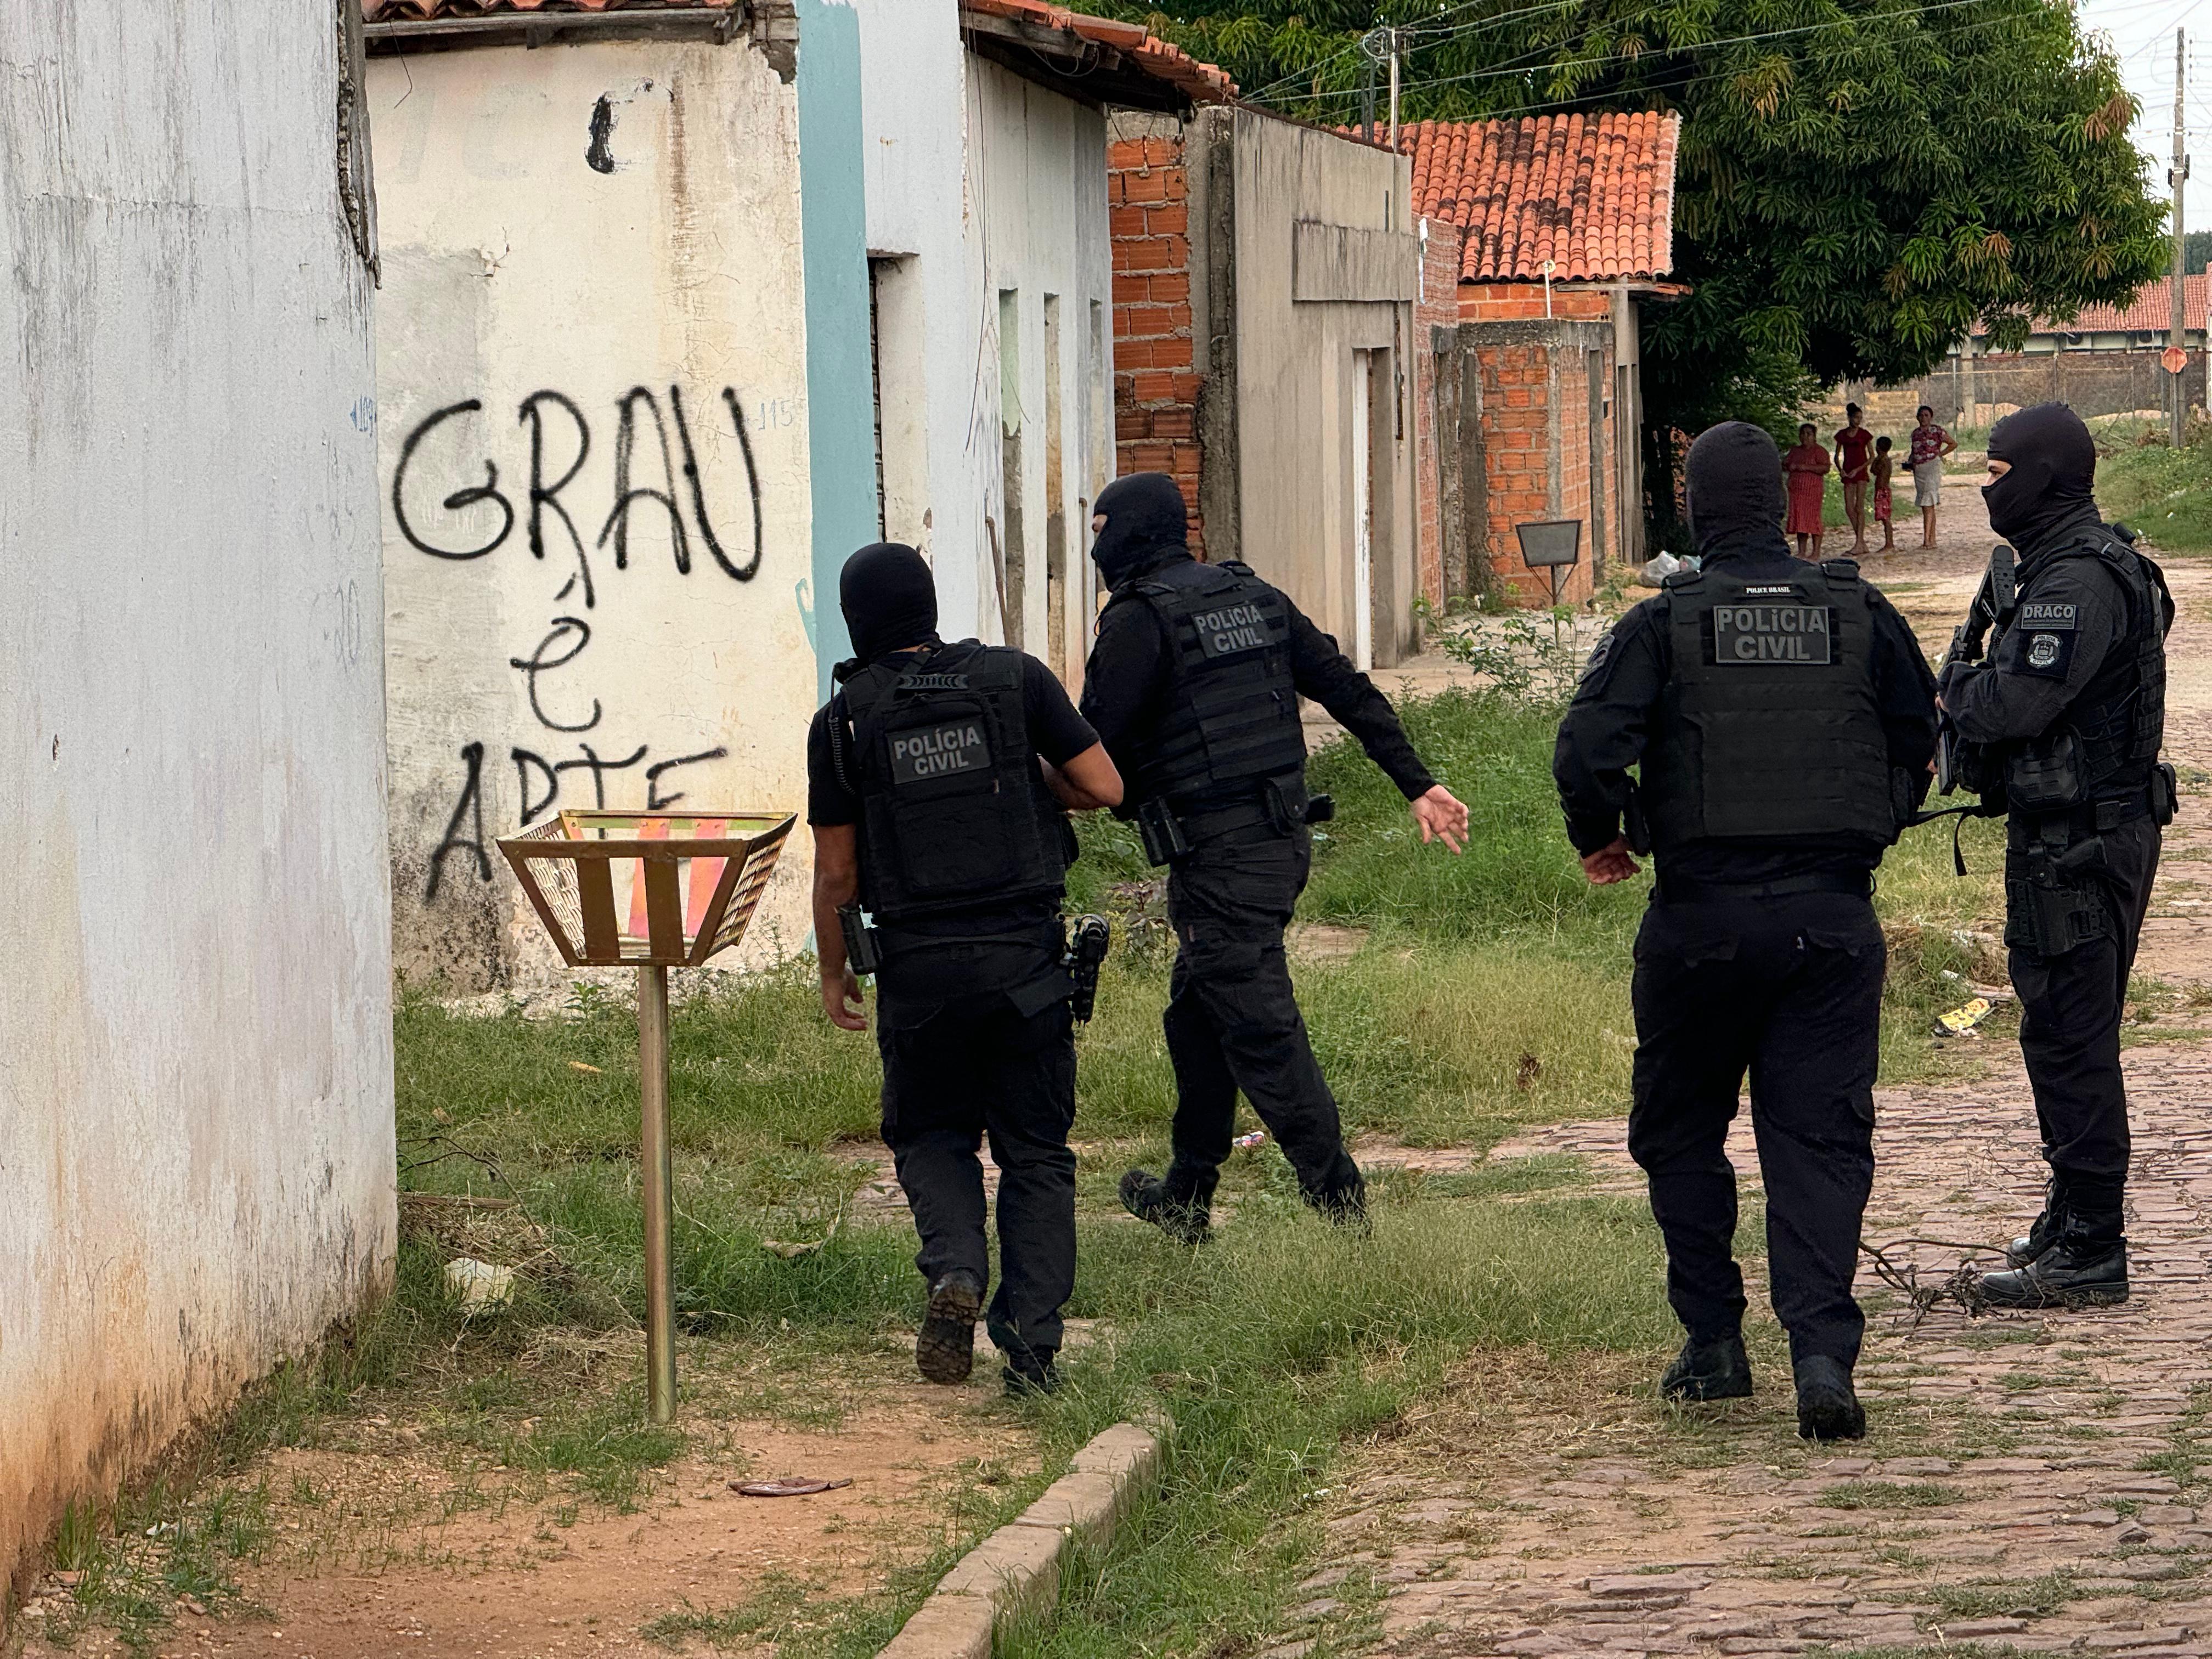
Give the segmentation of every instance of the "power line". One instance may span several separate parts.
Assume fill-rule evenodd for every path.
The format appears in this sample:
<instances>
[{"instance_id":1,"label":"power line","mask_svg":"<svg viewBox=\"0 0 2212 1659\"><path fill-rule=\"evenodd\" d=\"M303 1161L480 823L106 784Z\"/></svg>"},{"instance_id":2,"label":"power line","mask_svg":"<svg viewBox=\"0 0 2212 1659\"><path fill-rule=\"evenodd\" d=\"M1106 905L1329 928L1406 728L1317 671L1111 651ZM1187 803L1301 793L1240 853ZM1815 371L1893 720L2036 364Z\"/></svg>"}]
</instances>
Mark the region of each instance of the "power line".
<instances>
[{"instance_id":1,"label":"power line","mask_svg":"<svg viewBox=\"0 0 2212 1659\"><path fill-rule=\"evenodd\" d=\"M1860 27L1880 21L1916 20L1928 14L1985 3L1988 0L1936 0L1936 3L1916 7L1912 10L1839 18L1804 26L1672 46L1658 46L1640 53L1617 52L1576 66L1589 67L1637 62L1646 57L1679 57L1726 46L1805 34L1839 27ZM1542 56L1548 48L1538 48L1506 66L1408 82L1403 90L1409 92L1477 81L1510 77L1525 73L1528 63ZM2019 12L1965 27L1989 27L2033 21L2028 14ZM1312 94L1311 102L1346 95L1347 89ZM1549 104L1583 100L1565 98L1544 100ZM1611 92L1591 96L1619 95ZM1711 76L1697 76L1692 83Z\"/></svg>"}]
</instances>

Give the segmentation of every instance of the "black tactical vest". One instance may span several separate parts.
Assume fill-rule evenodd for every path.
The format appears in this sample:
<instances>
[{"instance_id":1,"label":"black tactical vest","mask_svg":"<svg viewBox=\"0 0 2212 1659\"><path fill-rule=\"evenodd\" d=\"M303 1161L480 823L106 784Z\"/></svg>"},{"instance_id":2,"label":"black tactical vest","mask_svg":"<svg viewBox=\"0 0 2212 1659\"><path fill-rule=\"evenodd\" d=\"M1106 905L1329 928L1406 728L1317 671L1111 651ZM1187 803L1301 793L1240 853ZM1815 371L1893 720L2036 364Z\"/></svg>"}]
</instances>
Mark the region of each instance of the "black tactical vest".
<instances>
[{"instance_id":1,"label":"black tactical vest","mask_svg":"<svg viewBox=\"0 0 2212 1659\"><path fill-rule=\"evenodd\" d=\"M1667 578L1664 586L1673 666L1642 767L1642 795L1656 853L1707 840L1781 841L1844 836L1888 845L1899 830L1874 681L1871 597L1852 562L1835 561L1753 581L1725 568Z\"/></svg>"},{"instance_id":2,"label":"black tactical vest","mask_svg":"<svg viewBox=\"0 0 2212 1659\"><path fill-rule=\"evenodd\" d=\"M2041 614L2036 591L2041 577L2065 559L2097 558L2113 574L2127 599L2127 639L2111 651L2053 730L2025 746L2031 752L2057 732L2071 732L2080 767L2080 799L2085 803L2137 796L2147 787L2162 743L2166 675L2164 640L2174 612L2160 568L2109 532L2100 531L2037 560L2019 589L2015 608L1997 636L2012 629L2027 630L2026 652L2037 650L2039 629L2073 626L2072 606L2059 606L2064 616Z\"/></svg>"},{"instance_id":3,"label":"black tactical vest","mask_svg":"<svg viewBox=\"0 0 2212 1659\"><path fill-rule=\"evenodd\" d=\"M969 640L911 659L864 667L847 679L831 707L833 755L846 757L845 782L863 802L859 860L861 902L879 921L891 923L1025 898L1060 896L1073 848L1065 817L1044 786L1028 732L1023 692L1024 658L1019 651ZM833 729L840 720L850 721L848 733Z\"/></svg>"},{"instance_id":4,"label":"black tactical vest","mask_svg":"<svg viewBox=\"0 0 2212 1659\"><path fill-rule=\"evenodd\" d=\"M1283 596L1241 562L1206 563L1178 564L1120 591L1114 602L1149 604L1165 625L1170 645L1170 684L1164 712L1156 727L1142 739L1128 805L1162 797L1181 811L1248 798L1264 780L1303 771L1306 750L1289 659L1290 608Z\"/></svg>"}]
</instances>

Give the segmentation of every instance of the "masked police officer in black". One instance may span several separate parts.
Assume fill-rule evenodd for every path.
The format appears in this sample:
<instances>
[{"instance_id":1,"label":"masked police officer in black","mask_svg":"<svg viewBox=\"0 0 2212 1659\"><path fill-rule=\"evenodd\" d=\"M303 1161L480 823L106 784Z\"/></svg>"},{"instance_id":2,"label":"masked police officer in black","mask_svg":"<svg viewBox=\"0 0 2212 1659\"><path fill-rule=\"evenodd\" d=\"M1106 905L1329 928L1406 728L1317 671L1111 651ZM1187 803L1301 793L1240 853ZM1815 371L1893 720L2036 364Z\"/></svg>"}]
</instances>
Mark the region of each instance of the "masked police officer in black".
<instances>
[{"instance_id":1,"label":"masked police officer in black","mask_svg":"<svg viewBox=\"0 0 2212 1659\"><path fill-rule=\"evenodd\" d=\"M886 543L860 550L841 573L841 603L857 656L835 671L840 689L814 719L808 742L809 814L817 853L812 905L824 1010L837 1026L860 1031L866 1024L845 925L878 953L878 1038L884 1070L882 1128L922 1243L917 1262L930 1288L915 1358L925 1378L950 1384L966 1379L989 1267L979 1143L987 1132L1000 1176L997 1208L1001 1277L987 1319L1010 1393L1050 1389L1074 1267L1074 1048L1060 903L1075 845L1060 807L1114 806L1121 798L1121 779L1097 738L1044 665L1012 648L939 640L932 574L915 549ZM863 937L849 909L858 901L877 925Z\"/></svg>"},{"instance_id":2,"label":"masked police officer in black","mask_svg":"<svg viewBox=\"0 0 2212 1659\"><path fill-rule=\"evenodd\" d=\"M1991 1304L2025 1307L2120 1303L2129 1292L2122 1206L2130 1143L2118 1038L2125 993L2173 799L2173 774L2157 761L2164 728L2165 635L2174 611L2158 567L2132 550L2130 536L2104 525L2093 495L2095 448L2083 422L2063 404L2042 404L2005 418L1990 433L1986 497L1991 526L2018 554L2014 610L2002 615L1987 661L1946 667L1942 706L1969 750L1967 771L1987 805L2008 811L2006 939L2012 982L2022 1005L2021 1038L2050 1176L2045 1210L2008 1251L2012 1269L1983 1277L1979 1288Z\"/></svg>"},{"instance_id":3,"label":"masked police officer in black","mask_svg":"<svg viewBox=\"0 0 2212 1659\"><path fill-rule=\"evenodd\" d=\"M1687 454L1688 510L1703 568L1668 577L1662 594L1635 607L1597 644L1558 738L1554 763L1569 834L1593 883L1626 878L1647 830L1657 878L1636 943L1632 996L1638 1033L1628 1139L1668 1249L1668 1297L1688 1336L1661 1384L1670 1399L1714 1400L1749 1395L1753 1383L1740 1329L1746 1299L1731 1249L1738 1198L1724 1143L1747 1069L1766 1202L1771 1297L1790 1340L1801 1435L1814 1438L1858 1437L1865 1421L1851 1382L1864 1322L1850 1290L1872 1169L1873 1098L1886 948L1870 901L1872 872L1924 792L1936 736L1932 677L1909 626L1846 560L1813 566L1793 559L1780 530L1784 501L1778 447L1761 428L1732 422L1701 434Z\"/></svg>"},{"instance_id":4,"label":"masked police officer in black","mask_svg":"<svg viewBox=\"0 0 2212 1659\"><path fill-rule=\"evenodd\" d=\"M1124 1206L1185 1243L1204 1236L1219 1167L1230 1152L1236 1096L1240 1088L1291 1161L1308 1202L1338 1221L1364 1220L1364 1178L1343 1145L1340 1118L1294 1000L1283 937L1310 866L1304 743L1297 697L1312 696L1355 737L1407 798L1425 842L1441 836L1456 854L1466 833L1468 811L1423 768L1388 701L1287 599L1242 563L1201 564L1189 553L1185 503L1174 480L1155 472L1122 477L1102 490L1095 503L1093 556L1112 592L1087 668L1081 708L1130 783L1125 815L1137 817L1154 862L1169 864L1168 898L1179 946L1163 1025L1178 1089L1170 1164L1164 1178L1131 1170L1120 1186Z\"/></svg>"}]
</instances>

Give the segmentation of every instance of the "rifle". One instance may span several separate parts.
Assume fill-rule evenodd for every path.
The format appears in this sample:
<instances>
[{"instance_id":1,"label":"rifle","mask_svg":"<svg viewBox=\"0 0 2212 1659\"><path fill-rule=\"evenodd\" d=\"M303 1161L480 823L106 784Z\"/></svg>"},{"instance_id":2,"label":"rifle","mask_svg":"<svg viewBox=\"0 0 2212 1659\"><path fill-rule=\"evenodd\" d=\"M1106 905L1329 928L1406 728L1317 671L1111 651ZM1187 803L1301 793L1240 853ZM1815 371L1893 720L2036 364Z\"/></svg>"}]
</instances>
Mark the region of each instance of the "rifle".
<instances>
[{"instance_id":1,"label":"rifle","mask_svg":"<svg viewBox=\"0 0 2212 1659\"><path fill-rule=\"evenodd\" d=\"M1993 547L1987 568L1966 618L1959 625L1936 671L1939 680L1952 665L1979 662L1990 629L2007 623L2017 601L2014 551L2002 542ZM1963 740L1948 713L1939 709L1936 785L1937 793L1948 797L1962 782L1961 751Z\"/></svg>"},{"instance_id":2,"label":"rifle","mask_svg":"<svg viewBox=\"0 0 2212 1659\"><path fill-rule=\"evenodd\" d=\"M1106 917L1088 913L1077 918L1063 963L1075 982L1071 1010L1076 1021L1087 1022L1092 1018L1100 968L1110 945L1110 926Z\"/></svg>"}]
</instances>

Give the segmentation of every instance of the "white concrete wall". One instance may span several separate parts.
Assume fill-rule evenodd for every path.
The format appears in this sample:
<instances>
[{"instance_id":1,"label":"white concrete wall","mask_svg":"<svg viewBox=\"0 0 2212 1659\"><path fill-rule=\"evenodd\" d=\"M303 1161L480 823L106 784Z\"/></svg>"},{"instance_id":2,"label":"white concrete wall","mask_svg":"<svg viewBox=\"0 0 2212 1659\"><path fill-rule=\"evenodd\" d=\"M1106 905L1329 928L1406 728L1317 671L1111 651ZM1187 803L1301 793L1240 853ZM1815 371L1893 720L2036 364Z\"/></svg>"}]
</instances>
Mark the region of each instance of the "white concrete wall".
<instances>
[{"instance_id":1,"label":"white concrete wall","mask_svg":"<svg viewBox=\"0 0 2212 1659\"><path fill-rule=\"evenodd\" d=\"M399 969L465 988L541 984L564 975L492 842L563 806L804 809L804 731L817 702L812 614L836 595L813 592L796 91L742 35L728 45L661 40L424 52L371 59L370 88L386 267L379 326L394 890ZM806 937L805 836L795 836L744 950L752 961ZM631 433L626 559L616 507L625 399ZM533 509L533 431L543 428L538 486L558 494ZM705 516L685 471L688 431Z\"/></svg>"},{"instance_id":2,"label":"white concrete wall","mask_svg":"<svg viewBox=\"0 0 2212 1659\"><path fill-rule=\"evenodd\" d=\"M1020 642L1077 686L1096 609L1087 557L1089 503L1110 475L1111 441L1098 443L1097 387L1111 386L1111 258L1107 204L1105 117L1100 112L1045 89L988 60L970 56L968 76L971 185L985 264L983 375L975 400L984 416L971 441L1002 537L1002 557L1023 562ZM1021 545L1005 538L1008 493L1018 483L1003 476L1003 434L1010 412L1001 394L1000 367L1008 343L1000 332L1000 295L1014 292L1019 409L1012 413L1022 428ZM1066 587L1060 635L1048 633L1048 520L1056 507L1064 516ZM1057 481L1048 477L1048 374L1060 380L1063 460ZM1061 320L1059 362L1051 364L1046 347L1045 299L1057 295ZM1102 319L1105 350L1094 354L1091 323L1094 305ZM999 622L995 586L981 597L988 623Z\"/></svg>"},{"instance_id":3,"label":"white concrete wall","mask_svg":"<svg viewBox=\"0 0 2212 1659\"><path fill-rule=\"evenodd\" d=\"M1419 591L1412 410L1413 268L1409 265L1403 300L1294 301L1292 245L1297 223L1317 223L1413 238L1410 160L1322 131L1241 110L1206 110L1201 125L1231 124L1234 136L1237 404L1241 556L1283 588L1349 653L1353 653L1358 605L1354 585L1354 470L1352 404L1369 394L1355 352L1384 352L1390 369L1369 420L1376 459L1372 604L1374 665L1392 666L1416 646L1412 607Z\"/></svg>"},{"instance_id":4,"label":"white concrete wall","mask_svg":"<svg viewBox=\"0 0 2212 1659\"><path fill-rule=\"evenodd\" d=\"M371 292L338 204L337 29L331 0L77 0L0 12L0 827L9 943L0 981L0 1584L23 1567L70 1495L108 1495L130 1463L284 1354L302 1349L386 1279L394 1242L394 1176Z\"/></svg>"},{"instance_id":5,"label":"white concrete wall","mask_svg":"<svg viewBox=\"0 0 2212 1659\"><path fill-rule=\"evenodd\" d=\"M929 552L939 586L943 632L1002 641L1010 632L1076 685L1095 609L1087 558L1089 503L1111 476L1111 255L1107 222L1104 117L963 50L958 36L957 0L861 0L869 247L878 256L878 366L884 410L887 532ZM1000 294L1014 290L1021 454L1021 548L1007 546ZM1046 295L1056 296L1060 458L1057 480L1049 477ZM1018 626L1006 628L992 552L993 532L1024 571ZM1064 588L1054 608L1047 580L1048 523L1056 506L1062 518Z\"/></svg>"}]
</instances>

